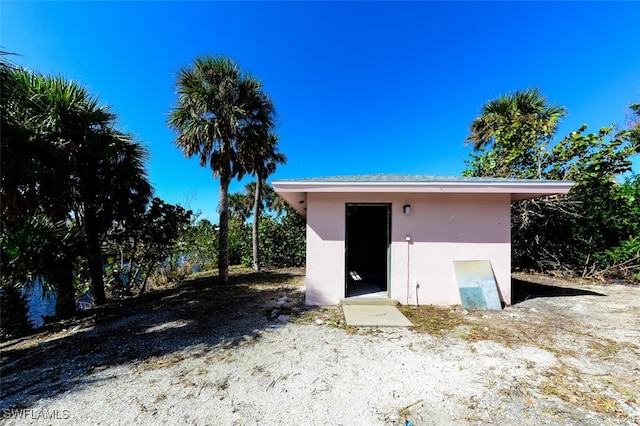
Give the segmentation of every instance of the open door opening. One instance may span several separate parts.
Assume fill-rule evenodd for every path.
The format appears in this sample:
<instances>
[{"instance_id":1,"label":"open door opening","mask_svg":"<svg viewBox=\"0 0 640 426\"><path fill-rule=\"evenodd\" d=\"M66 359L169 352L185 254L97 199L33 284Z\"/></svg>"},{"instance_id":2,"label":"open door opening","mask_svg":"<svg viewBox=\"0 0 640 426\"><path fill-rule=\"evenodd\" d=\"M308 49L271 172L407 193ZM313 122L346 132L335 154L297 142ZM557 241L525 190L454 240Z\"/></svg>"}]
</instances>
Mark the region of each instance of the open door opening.
<instances>
[{"instance_id":1,"label":"open door opening","mask_svg":"<svg viewBox=\"0 0 640 426\"><path fill-rule=\"evenodd\" d=\"M390 204L346 204L346 287L345 291L346 297L351 297L367 295L388 296L388 275L390 231L390 214L391 208Z\"/></svg>"}]
</instances>

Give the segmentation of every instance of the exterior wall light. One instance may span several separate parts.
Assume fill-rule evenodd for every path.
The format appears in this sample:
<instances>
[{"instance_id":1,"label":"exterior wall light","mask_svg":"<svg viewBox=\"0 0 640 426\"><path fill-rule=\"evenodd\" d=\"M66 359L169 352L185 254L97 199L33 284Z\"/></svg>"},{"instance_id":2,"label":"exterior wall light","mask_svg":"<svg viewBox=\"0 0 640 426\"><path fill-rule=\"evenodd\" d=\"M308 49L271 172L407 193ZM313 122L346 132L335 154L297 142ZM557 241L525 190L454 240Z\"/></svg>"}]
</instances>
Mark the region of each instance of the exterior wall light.
<instances>
[{"instance_id":1,"label":"exterior wall light","mask_svg":"<svg viewBox=\"0 0 640 426\"><path fill-rule=\"evenodd\" d=\"M407 204L403 206L403 212L405 215L409 215L411 212L411 205Z\"/></svg>"}]
</instances>

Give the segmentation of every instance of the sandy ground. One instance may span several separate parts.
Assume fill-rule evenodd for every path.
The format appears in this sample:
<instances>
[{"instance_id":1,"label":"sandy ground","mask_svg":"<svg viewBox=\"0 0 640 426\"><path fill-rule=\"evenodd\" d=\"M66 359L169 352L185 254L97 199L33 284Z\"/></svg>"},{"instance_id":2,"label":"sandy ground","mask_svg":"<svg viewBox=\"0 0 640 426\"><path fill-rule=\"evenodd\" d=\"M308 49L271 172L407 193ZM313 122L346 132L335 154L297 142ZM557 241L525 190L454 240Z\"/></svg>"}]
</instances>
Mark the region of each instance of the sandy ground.
<instances>
[{"instance_id":1,"label":"sandy ground","mask_svg":"<svg viewBox=\"0 0 640 426\"><path fill-rule=\"evenodd\" d=\"M414 425L470 424L531 425L640 425L640 287L636 285L587 285L545 277L519 276L529 282L516 281L520 302L499 312L464 312L458 306L443 309L428 307L402 309L416 323L416 328L346 328L338 308L307 310L301 305L304 277L289 270L264 275L240 274L229 288L222 288L205 278L134 301L117 303L72 322L54 325L30 337L2 343L0 422L4 424L127 425L404 425L407 420Z\"/></svg>"}]
</instances>

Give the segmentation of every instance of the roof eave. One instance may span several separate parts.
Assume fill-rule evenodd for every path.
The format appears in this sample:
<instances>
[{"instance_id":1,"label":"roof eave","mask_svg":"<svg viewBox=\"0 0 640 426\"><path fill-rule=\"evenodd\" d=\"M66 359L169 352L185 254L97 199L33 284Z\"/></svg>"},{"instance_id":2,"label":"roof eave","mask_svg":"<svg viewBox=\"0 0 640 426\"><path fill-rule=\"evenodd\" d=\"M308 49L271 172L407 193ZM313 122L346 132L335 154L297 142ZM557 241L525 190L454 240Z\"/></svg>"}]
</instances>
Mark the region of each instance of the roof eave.
<instances>
[{"instance_id":1,"label":"roof eave","mask_svg":"<svg viewBox=\"0 0 640 426\"><path fill-rule=\"evenodd\" d=\"M273 181L272 185L275 191L281 196L297 211L302 215L306 217L307 193L311 192L326 193L330 192L343 193L369 192L414 193L457 193L480 194L511 194L511 201L518 201L559 194L567 194L574 182L566 181L554 181L500 182L493 181L489 182L327 182L299 181Z\"/></svg>"}]
</instances>

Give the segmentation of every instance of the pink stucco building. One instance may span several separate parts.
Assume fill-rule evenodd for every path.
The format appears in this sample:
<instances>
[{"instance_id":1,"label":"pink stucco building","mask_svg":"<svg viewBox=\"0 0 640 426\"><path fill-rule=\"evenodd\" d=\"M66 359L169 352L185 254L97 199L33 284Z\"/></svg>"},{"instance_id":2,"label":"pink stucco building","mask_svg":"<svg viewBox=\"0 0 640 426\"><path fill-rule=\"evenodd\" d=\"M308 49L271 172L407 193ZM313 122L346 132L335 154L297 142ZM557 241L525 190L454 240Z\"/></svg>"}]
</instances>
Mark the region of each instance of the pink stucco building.
<instances>
[{"instance_id":1,"label":"pink stucco building","mask_svg":"<svg viewBox=\"0 0 640 426\"><path fill-rule=\"evenodd\" d=\"M573 182L559 181L464 178L415 175L359 175L273 181L273 186L276 192L307 219L306 303L310 305L332 305L347 297L371 294L394 299L403 304L427 304L448 305L461 303L453 261L487 260L491 263L502 304L511 305L511 255L510 202L554 194L566 194Z\"/></svg>"}]
</instances>

